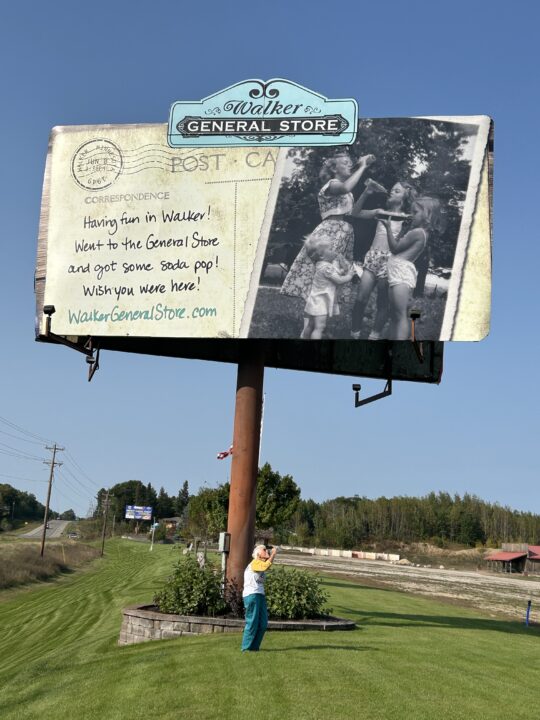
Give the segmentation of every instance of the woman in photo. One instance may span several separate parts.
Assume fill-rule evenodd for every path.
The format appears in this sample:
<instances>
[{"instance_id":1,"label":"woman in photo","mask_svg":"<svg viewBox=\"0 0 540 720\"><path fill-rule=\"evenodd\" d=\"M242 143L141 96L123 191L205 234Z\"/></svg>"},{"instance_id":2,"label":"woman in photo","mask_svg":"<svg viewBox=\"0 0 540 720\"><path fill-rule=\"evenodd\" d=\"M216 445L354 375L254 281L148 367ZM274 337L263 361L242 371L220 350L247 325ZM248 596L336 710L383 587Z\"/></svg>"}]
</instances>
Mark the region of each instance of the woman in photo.
<instances>
[{"instance_id":1,"label":"woman in photo","mask_svg":"<svg viewBox=\"0 0 540 720\"><path fill-rule=\"evenodd\" d=\"M348 153L342 153L324 161L319 176L322 186L318 194L318 200L322 221L314 230L310 237L314 243L320 239L328 240L332 251L344 257L347 261L352 262L354 239L353 227L345 216L350 215L353 209L354 200L352 191L356 186L367 168L375 161L375 156L371 155L361 157L355 170ZM303 246L291 266L280 290L282 294L307 299L311 291L315 269L315 265L306 252Z\"/></svg>"}]
</instances>

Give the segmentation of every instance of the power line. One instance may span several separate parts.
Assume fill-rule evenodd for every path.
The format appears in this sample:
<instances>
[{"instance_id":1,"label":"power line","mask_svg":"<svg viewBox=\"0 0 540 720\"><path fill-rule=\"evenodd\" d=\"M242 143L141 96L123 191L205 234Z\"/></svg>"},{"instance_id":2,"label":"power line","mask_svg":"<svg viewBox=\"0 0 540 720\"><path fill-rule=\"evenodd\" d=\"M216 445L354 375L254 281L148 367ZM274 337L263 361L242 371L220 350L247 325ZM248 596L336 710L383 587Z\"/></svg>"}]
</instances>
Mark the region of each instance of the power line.
<instances>
[{"instance_id":1,"label":"power line","mask_svg":"<svg viewBox=\"0 0 540 720\"><path fill-rule=\"evenodd\" d=\"M7 445L6 443L2 443L0 442L1 447L6 447L10 450L15 450L13 451L23 453L29 457L36 457L36 455L30 455L25 451L27 450L22 450L19 448L15 448L11 445Z\"/></svg>"},{"instance_id":2,"label":"power line","mask_svg":"<svg viewBox=\"0 0 540 720\"><path fill-rule=\"evenodd\" d=\"M15 457L21 459L34 460L39 462L43 462L45 458L40 458L36 456L24 455L25 454L16 453L5 450L0 449L0 453L13 457Z\"/></svg>"},{"instance_id":3,"label":"power line","mask_svg":"<svg viewBox=\"0 0 540 720\"><path fill-rule=\"evenodd\" d=\"M68 504L72 504L73 500L74 499L70 499L59 490L57 486L55 486L55 495L57 494Z\"/></svg>"},{"instance_id":4,"label":"power line","mask_svg":"<svg viewBox=\"0 0 540 720\"><path fill-rule=\"evenodd\" d=\"M42 437L30 431L25 429L9 420L0 416L0 421L10 427L27 436L32 437L36 440L39 440L42 444L46 444L51 442L50 440Z\"/></svg>"},{"instance_id":5,"label":"power line","mask_svg":"<svg viewBox=\"0 0 540 720\"><path fill-rule=\"evenodd\" d=\"M80 481L74 474L70 469L69 467L65 466L64 467L65 471L67 471L73 480L79 484L81 488L83 488L86 492L90 492L94 494L98 491L94 487L90 488Z\"/></svg>"},{"instance_id":6,"label":"power line","mask_svg":"<svg viewBox=\"0 0 540 720\"><path fill-rule=\"evenodd\" d=\"M35 440L31 440L26 438L19 437L17 436L0 429L0 433L7 436L24 442L38 445L43 446L44 443L40 441Z\"/></svg>"},{"instance_id":7,"label":"power line","mask_svg":"<svg viewBox=\"0 0 540 720\"><path fill-rule=\"evenodd\" d=\"M79 490L70 484L62 471L56 470L58 475L63 481L68 489L73 493L80 499L84 500L86 502L89 498L87 494L83 495ZM93 499L93 496L91 494L90 499Z\"/></svg>"},{"instance_id":8,"label":"power line","mask_svg":"<svg viewBox=\"0 0 540 720\"><path fill-rule=\"evenodd\" d=\"M27 478L0 473L0 477L3 477L11 479L18 480L26 482L34 482L47 483L47 480L39 480Z\"/></svg>"},{"instance_id":9,"label":"power line","mask_svg":"<svg viewBox=\"0 0 540 720\"><path fill-rule=\"evenodd\" d=\"M72 463L87 480L92 484L94 484L94 482L88 475L81 467L77 462L69 451L70 450L66 450L66 455L68 458Z\"/></svg>"}]
</instances>

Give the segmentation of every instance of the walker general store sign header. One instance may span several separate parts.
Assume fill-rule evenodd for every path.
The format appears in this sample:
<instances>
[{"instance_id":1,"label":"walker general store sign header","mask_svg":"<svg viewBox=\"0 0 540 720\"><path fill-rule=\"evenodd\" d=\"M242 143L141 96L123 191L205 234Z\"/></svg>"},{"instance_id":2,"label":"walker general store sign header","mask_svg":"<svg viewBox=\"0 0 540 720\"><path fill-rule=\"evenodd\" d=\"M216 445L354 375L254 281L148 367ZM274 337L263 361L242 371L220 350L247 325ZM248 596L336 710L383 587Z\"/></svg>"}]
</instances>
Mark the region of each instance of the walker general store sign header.
<instances>
[{"instance_id":1,"label":"walker general store sign header","mask_svg":"<svg viewBox=\"0 0 540 720\"><path fill-rule=\"evenodd\" d=\"M168 133L170 147L195 146L245 146L257 143L281 146L350 144L355 140L357 124L357 104L353 99L331 100L287 80L275 79L266 82L259 80L249 80L232 86L198 102L176 102L171 109Z\"/></svg>"},{"instance_id":2,"label":"walker general store sign header","mask_svg":"<svg viewBox=\"0 0 540 720\"><path fill-rule=\"evenodd\" d=\"M406 301L421 286L416 336L425 340L481 339L489 329L490 277L490 232L487 148L489 117L367 119L357 123L355 101L331 101L287 81L246 81L197 103L175 103L169 124L58 127L52 130L45 174L36 274L37 338L48 339L45 308L51 318L51 333L83 343L88 338L183 338L206 339L271 338L351 340L353 312L362 320L361 337L369 336L374 318L358 305L359 287L370 274L383 275L380 243L391 234L397 245L416 222L414 238L396 262L396 277ZM447 223L436 228L432 202L414 206L414 196L435 195ZM428 245L430 252L422 283L414 263ZM382 337L396 340L389 313ZM379 220L376 238L366 237L374 217ZM333 117L348 126L334 135ZM376 217L370 207L385 211Z\"/></svg>"}]
</instances>

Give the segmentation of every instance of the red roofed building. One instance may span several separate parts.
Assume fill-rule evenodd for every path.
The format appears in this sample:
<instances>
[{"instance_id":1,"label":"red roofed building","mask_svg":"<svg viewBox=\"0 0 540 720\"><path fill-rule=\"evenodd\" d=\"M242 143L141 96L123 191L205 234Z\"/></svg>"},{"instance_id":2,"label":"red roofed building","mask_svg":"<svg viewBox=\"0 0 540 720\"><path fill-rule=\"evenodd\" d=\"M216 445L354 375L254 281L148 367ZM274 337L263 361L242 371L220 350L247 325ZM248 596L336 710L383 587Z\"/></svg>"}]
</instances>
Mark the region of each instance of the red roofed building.
<instances>
[{"instance_id":1,"label":"red roofed building","mask_svg":"<svg viewBox=\"0 0 540 720\"><path fill-rule=\"evenodd\" d=\"M489 567L495 571L512 573L513 572L524 572L528 554L527 552L519 552L499 551L486 558L486 562L490 563Z\"/></svg>"},{"instance_id":2,"label":"red roofed building","mask_svg":"<svg viewBox=\"0 0 540 720\"><path fill-rule=\"evenodd\" d=\"M528 553L525 570L530 573L536 574L540 574L540 546L530 545L528 547Z\"/></svg>"}]
</instances>

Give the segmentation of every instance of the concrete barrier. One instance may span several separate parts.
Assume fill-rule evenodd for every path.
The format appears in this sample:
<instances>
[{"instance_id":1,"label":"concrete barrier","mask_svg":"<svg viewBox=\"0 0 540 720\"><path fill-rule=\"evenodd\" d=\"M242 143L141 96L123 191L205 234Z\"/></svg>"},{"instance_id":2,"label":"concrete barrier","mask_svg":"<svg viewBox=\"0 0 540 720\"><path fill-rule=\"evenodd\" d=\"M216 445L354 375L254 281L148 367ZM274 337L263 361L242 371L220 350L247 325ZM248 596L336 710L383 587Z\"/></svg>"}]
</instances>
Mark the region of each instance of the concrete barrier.
<instances>
[{"instance_id":1,"label":"concrete barrier","mask_svg":"<svg viewBox=\"0 0 540 720\"><path fill-rule=\"evenodd\" d=\"M377 553L368 551L352 550L346 550L323 548L311 548L281 545L281 549L288 550L312 555L348 558L370 560L377 560L389 562L399 562L400 558L400 554L388 553Z\"/></svg>"}]
</instances>

